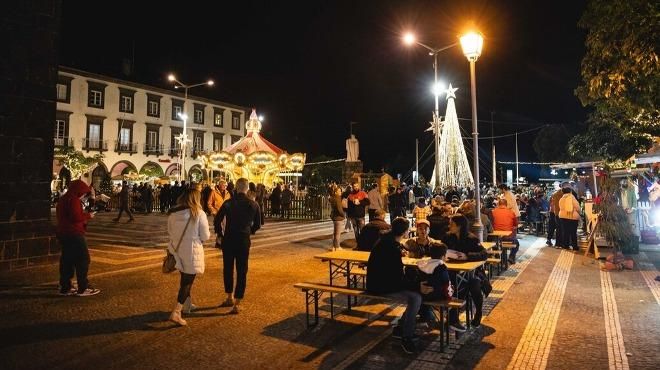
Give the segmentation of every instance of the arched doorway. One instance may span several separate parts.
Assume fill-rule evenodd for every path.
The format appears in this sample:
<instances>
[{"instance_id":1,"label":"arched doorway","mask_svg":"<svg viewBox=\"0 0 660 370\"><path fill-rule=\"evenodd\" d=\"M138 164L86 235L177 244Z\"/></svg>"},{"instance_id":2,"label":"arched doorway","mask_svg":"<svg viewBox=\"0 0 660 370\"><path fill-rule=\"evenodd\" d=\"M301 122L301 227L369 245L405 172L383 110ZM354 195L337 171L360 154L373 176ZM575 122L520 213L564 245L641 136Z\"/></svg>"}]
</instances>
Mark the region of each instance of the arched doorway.
<instances>
[{"instance_id":1,"label":"arched doorway","mask_svg":"<svg viewBox=\"0 0 660 370\"><path fill-rule=\"evenodd\" d=\"M106 168L104 164L100 164L93 170L92 175L91 184L94 189L103 191L102 187L109 185L110 183L109 175Z\"/></svg>"},{"instance_id":2,"label":"arched doorway","mask_svg":"<svg viewBox=\"0 0 660 370\"><path fill-rule=\"evenodd\" d=\"M173 163L169 165L165 171L165 175L168 176L177 176L179 173L179 166L177 163Z\"/></svg>"},{"instance_id":3,"label":"arched doorway","mask_svg":"<svg viewBox=\"0 0 660 370\"><path fill-rule=\"evenodd\" d=\"M123 160L118 162L114 164L110 172L110 175L114 181L114 179L121 179L121 175L124 175L133 172L138 173L136 166L132 163L128 161Z\"/></svg>"},{"instance_id":4,"label":"arched doorway","mask_svg":"<svg viewBox=\"0 0 660 370\"><path fill-rule=\"evenodd\" d=\"M199 183L203 181L206 176L200 165L193 165L188 172L188 180L195 183Z\"/></svg>"},{"instance_id":5,"label":"arched doorway","mask_svg":"<svg viewBox=\"0 0 660 370\"><path fill-rule=\"evenodd\" d=\"M149 161L143 165L139 172L139 174L148 176L149 177L153 178L157 178L161 177L165 175L165 173L160 165L154 162Z\"/></svg>"}]
</instances>

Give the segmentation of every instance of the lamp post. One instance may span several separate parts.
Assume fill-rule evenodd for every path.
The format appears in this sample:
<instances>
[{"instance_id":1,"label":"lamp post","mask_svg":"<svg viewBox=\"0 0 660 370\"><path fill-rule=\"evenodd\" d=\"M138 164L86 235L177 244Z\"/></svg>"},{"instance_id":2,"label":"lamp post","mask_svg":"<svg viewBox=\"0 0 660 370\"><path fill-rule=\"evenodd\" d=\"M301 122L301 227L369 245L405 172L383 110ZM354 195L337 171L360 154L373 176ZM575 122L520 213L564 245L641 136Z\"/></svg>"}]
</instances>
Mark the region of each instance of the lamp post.
<instances>
[{"instance_id":1,"label":"lamp post","mask_svg":"<svg viewBox=\"0 0 660 370\"><path fill-rule=\"evenodd\" d=\"M184 99L183 112L177 115L183 120L183 130L181 135L176 139L179 141L181 149L181 167L178 175L180 181L182 174L184 179L187 179L186 174L185 159L186 161L186 144L190 141L187 136L187 121L188 117L186 113L186 109L188 94L188 90L192 88L205 85L210 86L214 86L214 81L210 79L205 82L189 85L183 83L176 78L174 74L168 74L168 80L174 83L174 89L183 88L184 90Z\"/></svg>"},{"instance_id":2,"label":"lamp post","mask_svg":"<svg viewBox=\"0 0 660 370\"><path fill-rule=\"evenodd\" d=\"M433 122L435 149L435 182L434 191L438 184L438 179L440 171L439 166L440 161L439 152L440 121L439 116L439 96L445 89L438 83L438 72L437 57L439 53L458 45L458 43L453 44L439 48L434 48L418 41L413 33L406 33L403 38L404 43L409 46L415 44L423 47L429 51L429 55L434 57L434 80L433 91L435 98L434 123Z\"/></svg>"},{"instance_id":3,"label":"lamp post","mask_svg":"<svg viewBox=\"0 0 660 370\"><path fill-rule=\"evenodd\" d=\"M470 65L471 95L473 150L473 172L475 187L475 191L476 213L475 222L472 226L473 233L478 236L481 241L483 241L483 226L480 220L480 211L481 207L479 173L478 150L478 137L477 114L476 91L476 62L482 52L483 42L483 36L478 33L471 32L464 35L459 39L464 53L468 60Z\"/></svg>"}]
</instances>

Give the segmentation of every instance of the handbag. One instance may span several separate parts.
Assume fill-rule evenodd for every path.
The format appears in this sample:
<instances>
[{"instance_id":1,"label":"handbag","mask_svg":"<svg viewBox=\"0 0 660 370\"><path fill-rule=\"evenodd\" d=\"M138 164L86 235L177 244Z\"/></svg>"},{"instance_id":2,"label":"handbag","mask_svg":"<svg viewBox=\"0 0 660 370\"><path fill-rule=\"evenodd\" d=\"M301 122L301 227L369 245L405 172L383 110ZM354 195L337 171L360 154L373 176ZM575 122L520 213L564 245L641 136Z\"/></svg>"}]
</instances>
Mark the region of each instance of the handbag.
<instances>
[{"instance_id":1,"label":"handbag","mask_svg":"<svg viewBox=\"0 0 660 370\"><path fill-rule=\"evenodd\" d=\"M177 269L175 267L176 265L176 260L173 254L166 248L167 255L163 258L162 271L164 273L170 273ZM192 218L192 214L186 224L177 245L175 249L174 248L175 253L177 252L184 236L188 226Z\"/></svg>"}]
</instances>

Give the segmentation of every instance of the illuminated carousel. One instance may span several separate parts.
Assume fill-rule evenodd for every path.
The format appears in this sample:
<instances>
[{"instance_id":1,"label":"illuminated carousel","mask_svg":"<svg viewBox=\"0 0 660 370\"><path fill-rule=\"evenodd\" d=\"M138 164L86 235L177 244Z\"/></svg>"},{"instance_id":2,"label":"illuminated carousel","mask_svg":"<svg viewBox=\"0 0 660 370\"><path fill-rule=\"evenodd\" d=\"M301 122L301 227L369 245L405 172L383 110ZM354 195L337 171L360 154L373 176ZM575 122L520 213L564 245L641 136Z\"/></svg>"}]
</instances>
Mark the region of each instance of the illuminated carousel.
<instances>
[{"instance_id":1,"label":"illuminated carousel","mask_svg":"<svg viewBox=\"0 0 660 370\"><path fill-rule=\"evenodd\" d=\"M216 171L223 173L225 177L234 181L242 177L246 178L251 182L264 184L266 187L270 187L284 178L301 171L305 163L306 155L302 153L289 154L262 137L260 133L261 125L255 110L253 109L250 118L246 123L246 136L222 151L209 153L201 156L204 169L209 173Z\"/></svg>"}]
</instances>

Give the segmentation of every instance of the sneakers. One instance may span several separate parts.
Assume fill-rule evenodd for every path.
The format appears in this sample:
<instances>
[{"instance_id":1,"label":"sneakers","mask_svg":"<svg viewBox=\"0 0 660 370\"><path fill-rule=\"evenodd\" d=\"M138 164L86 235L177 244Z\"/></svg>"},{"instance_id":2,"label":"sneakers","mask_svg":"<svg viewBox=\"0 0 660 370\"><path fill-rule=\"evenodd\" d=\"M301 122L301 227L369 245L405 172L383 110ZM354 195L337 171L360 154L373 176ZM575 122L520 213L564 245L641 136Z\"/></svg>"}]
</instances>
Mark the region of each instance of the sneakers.
<instances>
[{"instance_id":1,"label":"sneakers","mask_svg":"<svg viewBox=\"0 0 660 370\"><path fill-rule=\"evenodd\" d=\"M100 293L102 291L99 289L97 289L89 287L82 292L78 292L76 295L80 297L83 297L96 295Z\"/></svg>"},{"instance_id":2,"label":"sneakers","mask_svg":"<svg viewBox=\"0 0 660 370\"><path fill-rule=\"evenodd\" d=\"M72 287L68 291L60 289L58 293L61 296L73 296L77 294L77 289Z\"/></svg>"},{"instance_id":3,"label":"sneakers","mask_svg":"<svg viewBox=\"0 0 660 370\"><path fill-rule=\"evenodd\" d=\"M449 327L453 329L457 332L465 332L467 329L459 322L449 323Z\"/></svg>"},{"instance_id":4,"label":"sneakers","mask_svg":"<svg viewBox=\"0 0 660 370\"><path fill-rule=\"evenodd\" d=\"M220 304L220 307L230 307L234 306L234 302L233 298L227 298L225 301Z\"/></svg>"},{"instance_id":5,"label":"sneakers","mask_svg":"<svg viewBox=\"0 0 660 370\"><path fill-rule=\"evenodd\" d=\"M515 258L508 258L508 264L510 265L514 265L516 262Z\"/></svg>"},{"instance_id":6,"label":"sneakers","mask_svg":"<svg viewBox=\"0 0 660 370\"><path fill-rule=\"evenodd\" d=\"M553 245L552 241L548 240L547 242L546 240L546 244L548 247L552 247Z\"/></svg>"},{"instance_id":7,"label":"sneakers","mask_svg":"<svg viewBox=\"0 0 660 370\"><path fill-rule=\"evenodd\" d=\"M417 347L413 339L411 338L402 338L402 340L401 345L404 352L408 354L413 354L417 352Z\"/></svg>"}]
</instances>

